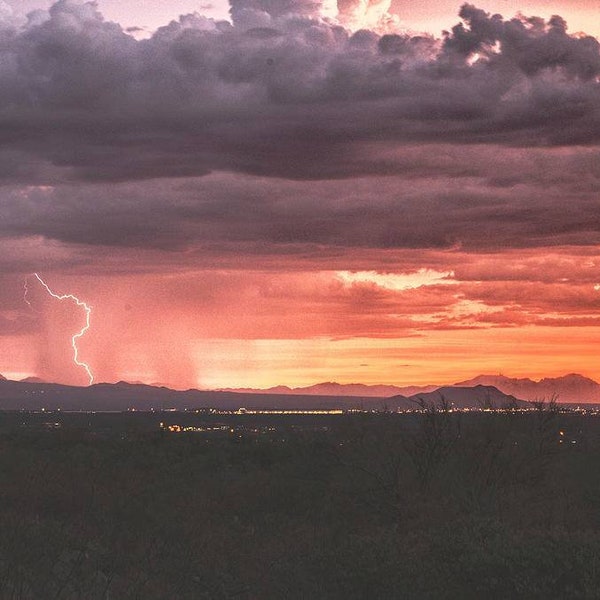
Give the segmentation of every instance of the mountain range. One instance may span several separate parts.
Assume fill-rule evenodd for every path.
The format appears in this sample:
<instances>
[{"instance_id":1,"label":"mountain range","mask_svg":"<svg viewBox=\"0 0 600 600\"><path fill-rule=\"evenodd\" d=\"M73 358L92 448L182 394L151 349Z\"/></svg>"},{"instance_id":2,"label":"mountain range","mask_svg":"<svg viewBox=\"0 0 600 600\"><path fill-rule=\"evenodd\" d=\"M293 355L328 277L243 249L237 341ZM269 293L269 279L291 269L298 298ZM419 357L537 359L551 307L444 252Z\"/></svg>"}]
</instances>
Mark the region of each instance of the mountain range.
<instances>
[{"instance_id":1,"label":"mountain range","mask_svg":"<svg viewBox=\"0 0 600 600\"><path fill-rule=\"evenodd\" d=\"M393 385L368 385L359 383L343 384L335 382L324 382L309 386L293 388L283 385L273 387L265 389L245 388L224 388L219 391L225 391L241 393L249 393L253 394L258 393L275 394L298 395L322 395L345 396L376 397L391 397L397 395L409 396L417 393L433 391L439 387L434 385L424 386L412 386L400 387Z\"/></svg>"},{"instance_id":2,"label":"mountain range","mask_svg":"<svg viewBox=\"0 0 600 600\"><path fill-rule=\"evenodd\" d=\"M569 374L561 377L547 378L536 381L526 378L511 378L500 375L480 375L471 379L455 383L451 387L474 387L478 385L492 386L504 393L527 401L548 400L555 398L562 403L600 403L600 384L593 380L578 374ZM230 388L223 391L249 393L272 394L327 395L375 397L389 397L398 395L409 396L416 394L424 394L441 389L438 385L400 387L392 385L341 384L333 382L325 382L306 387L290 388L286 386L280 386L264 389L240 388Z\"/></svg>"},{"instance_id":3,"label":"mountain range","mask_svg":"<svg viewBox=\"0 0 600 600\"><path fill-rule=\"evenodd\" d=\"M70 386L59 384L24 381L12 381L4 379L0 381L0 410L30 410L101 411L146 410L180 410L204 408L231 409L278 409L299 410L322 409L404 410L418 408L421 403L439 405L444 397L456 408L468 408L492 406L527 406L527 403L501 392L493 386L453 387L444 387L435 391L420 393L411 396L397 395L390 397L368 397L336 395L253 393L196 390L178 391L167 388L121 382L113 384L103 383L85 387Z\"/></svg>"},{"instance_id":4,"label":"mountain range","mask_svg":"<svg viewBox=\"0 0 600 600\"><path fill-rule=\"evenodd\" d=\"M572 373L564 376L553 378L546 378L536 381L526 378L510 378L500 375L481 375L469 380L459 382L453 385L468 387L480 385L494 386L504 393L512 395L522 399L531 401L556 399L559 403L600 403L600 383L579 374Z\"/></svg>"},{"instance_id":5,"label":"mountain range","mask_svg":"<svg viewBox=\"0 0 600 600\"><path fill-rule=\"evenodd\" d=\"M118 411L131 409L148 410L210 408L235 409L243 407L249 409L375 409L403 410L417 407L420 401L429 404L439 403L443 398L458 408L517 405L526 406L528 401L556 399L564 403L600 403L600 384L581 375L571 374L562 377L547 378L536 381L527 378L517 379L496 375L483 375L448 386L410 386L402 387L387 385L342 384L327 382L302 388L279 386L263 390L244 388L237 389L176 391L166 387L124 382L95 384L86 388L45 382L33 377L20 381L11 381L0 375L0 410L38 410L43 409Z\"/></svg>"}]
</instances>

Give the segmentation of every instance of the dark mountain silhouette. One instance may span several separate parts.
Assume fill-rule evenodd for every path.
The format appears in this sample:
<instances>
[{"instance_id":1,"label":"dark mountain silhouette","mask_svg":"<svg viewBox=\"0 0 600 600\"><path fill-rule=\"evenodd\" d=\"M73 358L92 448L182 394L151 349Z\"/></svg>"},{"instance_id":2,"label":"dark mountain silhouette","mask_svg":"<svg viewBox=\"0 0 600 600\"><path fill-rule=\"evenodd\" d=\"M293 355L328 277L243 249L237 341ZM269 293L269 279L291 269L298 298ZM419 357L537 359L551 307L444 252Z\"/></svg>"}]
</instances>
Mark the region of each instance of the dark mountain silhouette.
<instances>
[{"instance_id":1,"label":"dark mountain silhouette","mask_svg":"<svg viewBox=\"0 0 600 600\"><path fill-rule=\"evenodd\" d=\"M468 408L475 409L516 407L523 408L531 405L527 402L502 392L494 386L478 385L465 387L451 386L445 386L431 392L415 394L407 399L414 406L420 403L429 406L441 406L446 401L451 408ZM389 398L390 403L396 398Z\"/></svg>"},{"instance_id":2,"label":"dark mountain silhouette","mask_svg":"<svg viewBox=\"0 0 600 600\"><path fill-rule=\"evenodd\" d=\"M537 381L527 378L509 378L502 375L482 375L444 387L473 387L478 385L493 386L504 393L528 401L556 399L564 403L600 403L600 383L579 374L569 374L561 377L547 378ZM336 396L369 397L393 397L399 395L408 397L418 394L431 392L440 389L438 385L420 386L407 386L351 384L341 384L334 382L323 382L312 386L293 388L282 385L266 389L240 388L228 388L221 391L227 391L251 394L327 395Z\"/></svg>"},{"instance_id":3,"label":"dark mountain silhouette","mask_svg":"<svg viewBox=\"0 0 600 600\"><path fill-rule=\"evenodd\" d=\"M454 385L468 387L479 385L492 385L505 393L514 395L525 400L549 400L554 397L561 403L600 403L600 384L593 380L578 374L573 373L561 377L551 378L544 378L538 381L527 378L510 378L500 375L481 375L469 380L461 382Z\"/></svg>"},{"instance_id":4,"label":"dark mountain silhouette","mask_svg":"<svg viewBox=\"0 0 600 600\"><path fill-rule=\"evenodd\" d=\"M391 385L369 385L357 383L347 384L342 384L335 382L324 382L305 387L292 388L281 385L265 389L245 388L226 388L222 390L243 393L258 394L322 395L334 396L371 397L390 397L398 395L408 396L420 392L426 392L435 390L439 386L412 386L402 387Z\"/></svg>"},{"instance_id":5,"label":"dark mountain silhouette","mask_svg":"<svg viewBox=\"0 0 600 600\"><path fill-rule=\"evenodd\" d=\"M428 404L439 404L443 396L455 408L480 408L488 406L501 407L514 404L522 406L527 404L490 386L460 387L444 387L432 392L422 392L409 397L398 395L388 398L374 397L285 394L267 394L192 390L178 391L167 388L121 382L115 384L101 383L87 387L67 386L68 385L2 380L0 384L0 410L39 410L102 411L190 409L205 408L232 409L244 408L251 409L331 409L402 410L418 408L419 402L423 401Z\"/></svg>"},{"instance_id":6,"label":"dark mountain silhouette","mask_svg":"<svg viewBox=\"0 0 600 600\"><path fill-rule=\"evenodd\" d=\"M4 381L8 380L1 374L0 375L0 381L4 380Z\"/></svg>"},{"instance_id":7,"label":"dark mountain silhouette","mask_svg":"<svg viewBox=\"0 0 600 600\"><path fill-rule=\"evenodd\" d=\"M38 377L35 377L31 376L33 377L28 377L21 380L20 379L21 382L30 383L49 383L44 380Z\"/></svg>"},{"instance_id":8,"label":"dark mountain silhouette","mask_svg":"<svg viewBox=\"0 0 600 600\"><path fill-rule=\"evenodd\" d=\"M417 394L433 392L441 387L437 385L418 386L414 386L409 386L399 387L400 391L399 394L406 396L412 396Z\"/></svg>"},{"instance_id":9,"label":"dark mountain silhouette","mask_svg":"<svg viewBox=\"0 0 600 600\"><path fill-rule=\"evenodd\" d=\"M11 381L0 375L0 410L36 410L45 409L116 411L132 409L147 410L210 408L235 409L243 407L250 409L262 408L281 409L340 409L393 410L415 408L419 402L440 403L442 397L458 408L502 407L511 404L524 405L522 401L547 400L556 397L560 403L600 403L600 384L581 375L570 374L562 377L548 378L537 381L525 378L515 379L497 375L483 375L449 386L413 386L401 387L384 385L342 384L328 382L302 388L279 386L265 390L248 389L205 391L195 389L180 391L168 388L122 381L113 384L102 383L84 387L47 383L33 376L21 381ZM393 394L389 395L390 390L402 390Z\"/></svg>"},{"instance_id":10,"label":"dark mountain silhouette","mask_svg":"<svg viewBox=\"0 0 600 600\"><path fill-rule=\"evenodd\" d=\"M379 410L386 408L385 399L336 396L253 394L217 391L202 391L198 390L176 391L168 388L122 382L114 384L101 383L86 387L2 380L0 384L0 410L55 410L76 411L80 410L91 411L156 410L174 409L179 410L202 408L237 409L243 407L249 409L344 409L359 408Z\"/></svg>"},{"instance_id":11,"label":"dark mountain silhouette","mask_svg":"<svg viewBox=\"0 0 600 600\"><path fill-rule=\"evenodd\" d=\"M279 385L272 387L263 389L257 388L220 388L216 391L231 392L239 393L258 394L286 394L293 395L297 393L295 388L291 388L287 386L283 385Z\"/></svg>"}]
</instances>

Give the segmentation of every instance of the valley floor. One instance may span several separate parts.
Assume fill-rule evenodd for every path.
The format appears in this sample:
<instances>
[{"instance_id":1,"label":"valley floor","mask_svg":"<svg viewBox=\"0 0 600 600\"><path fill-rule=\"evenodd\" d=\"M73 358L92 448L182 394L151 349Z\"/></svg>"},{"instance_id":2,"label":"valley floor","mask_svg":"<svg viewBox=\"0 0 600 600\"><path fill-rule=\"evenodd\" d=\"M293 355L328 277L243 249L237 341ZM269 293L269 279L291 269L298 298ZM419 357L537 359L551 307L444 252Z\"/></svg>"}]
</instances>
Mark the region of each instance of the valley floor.
<instances>
[{"instance_id":1,"label":"valley floor","mask_svg":"<svg viewBox=\"0 0 600 600\"><path fill-rule=\"evenodd\" d=\"M51 415L0 412L0 599L235 599L296 598L342 599L597 598L600 587L600 419L540 410L532 414L490 414L463 415L432 411L421 415L365 414L303 418L267 417L189 417L197 431L171 433L163 425L185 417L177 414Z\"/></svg>"}]
</instances>

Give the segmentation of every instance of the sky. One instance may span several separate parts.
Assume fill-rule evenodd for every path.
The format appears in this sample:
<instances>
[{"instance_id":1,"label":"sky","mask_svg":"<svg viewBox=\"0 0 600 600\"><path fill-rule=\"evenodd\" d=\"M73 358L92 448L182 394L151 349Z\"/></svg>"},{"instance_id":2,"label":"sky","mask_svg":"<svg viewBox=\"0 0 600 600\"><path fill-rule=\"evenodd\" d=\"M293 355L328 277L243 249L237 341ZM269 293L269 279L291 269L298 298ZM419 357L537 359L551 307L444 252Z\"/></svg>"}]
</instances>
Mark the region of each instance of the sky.
<instances>
[{"instance_id":1,"label":"sky","mask_svg":"<svg viewBox=\"0 0 600 600\"><path fill-rule=\"evenodd\" d=\"M184 388L299 386L324 381L406 384L452 383L484 372L536 378L578 372L600 380L597 357L600 334L600 67L598 2L504 1L460 5L449 1L414 3L384 0L231 0L231 4L178 0L173 2L2 0L0 12L0 374L13 379L30 376L77 385L90 383L86 370L74 361L72 339L87 324L84 307L49 295L73 295L90 307L90 326L76 341L79 361L88 365L95 381L140 381Z\"/></svg>"}]
</instances>

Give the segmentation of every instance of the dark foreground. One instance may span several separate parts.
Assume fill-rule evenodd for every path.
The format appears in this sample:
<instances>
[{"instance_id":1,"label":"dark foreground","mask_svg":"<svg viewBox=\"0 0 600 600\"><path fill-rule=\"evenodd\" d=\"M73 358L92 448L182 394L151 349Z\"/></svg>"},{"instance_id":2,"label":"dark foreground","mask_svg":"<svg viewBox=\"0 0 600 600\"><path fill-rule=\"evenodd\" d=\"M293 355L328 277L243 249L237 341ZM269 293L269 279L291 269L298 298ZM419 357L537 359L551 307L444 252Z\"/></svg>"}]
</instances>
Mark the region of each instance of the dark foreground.
<instances>
[{"instance_id":1,"label":"dark foreground","mask_svg":"<svg viewBox=\"0 0 600 600\"><path fill-rule=\"evenodd\" d=\"M235 417L168 414L60 415L0 413L0 599L108 599L423 598L441 599L496 598L599 598L600 583L600 418L573 416L546 410L531 414L495 414L355 415L331 417ZM158 429L159 421L202 429L192 433L171 433Z\"/></svg>"}]
</instances>

